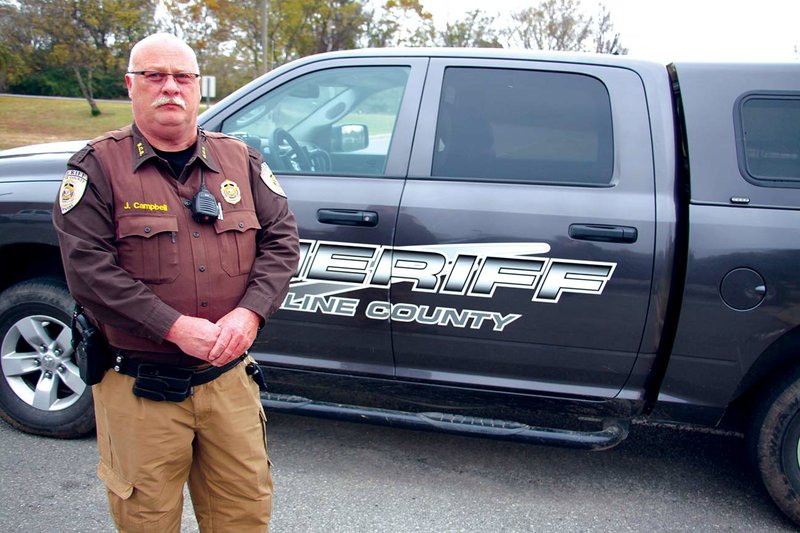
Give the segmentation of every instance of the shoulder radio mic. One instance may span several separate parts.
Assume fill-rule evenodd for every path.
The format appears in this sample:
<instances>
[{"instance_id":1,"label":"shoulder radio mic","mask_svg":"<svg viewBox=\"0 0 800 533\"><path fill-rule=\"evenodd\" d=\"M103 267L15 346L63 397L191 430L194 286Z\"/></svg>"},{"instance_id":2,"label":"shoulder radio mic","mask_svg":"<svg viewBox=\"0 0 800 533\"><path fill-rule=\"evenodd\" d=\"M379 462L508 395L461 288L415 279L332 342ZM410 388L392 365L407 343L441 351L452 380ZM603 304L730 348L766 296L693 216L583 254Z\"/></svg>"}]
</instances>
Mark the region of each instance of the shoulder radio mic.
<instances>
[{"instance_id":1,"label":"shoulder radio mic","mask_svg":"<svg viewBox=\"0 0 800 533\"><path fill-rule=\"evenodd\" d=\"M201 181L200 188L192 199L191 207L193 219L197 222L207 224L214 223L218 217L218 204L216 198L209 191L206 186L205 181L203 168L201 166Z\"/></svg>"}]
</instances>

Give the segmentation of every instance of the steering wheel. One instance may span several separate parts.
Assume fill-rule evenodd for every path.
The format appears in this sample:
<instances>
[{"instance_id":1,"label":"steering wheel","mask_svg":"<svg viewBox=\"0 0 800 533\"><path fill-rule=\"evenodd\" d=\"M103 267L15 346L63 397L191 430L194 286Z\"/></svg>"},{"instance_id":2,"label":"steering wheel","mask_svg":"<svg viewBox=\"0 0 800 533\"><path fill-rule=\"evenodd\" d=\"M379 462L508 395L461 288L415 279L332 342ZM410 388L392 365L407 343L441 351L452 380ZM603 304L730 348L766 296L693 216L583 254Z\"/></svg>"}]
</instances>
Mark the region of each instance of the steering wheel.
<instances>
[{"instance_id":1,"label":"steering wheel","mask_svg":"<svg viewBox=\"0 0 800 533\"><path fill-rule=\"evenodd\" d=\"M285 164L284 170L293 170L312 171L313 169L311 162L306 152L292 136L289 132L282 128L276 128L272 135L271 147L278 159ZM284 153L280 153L279 146L285 143L289 146L289 150Z\"/></svg>"}]
</instances>

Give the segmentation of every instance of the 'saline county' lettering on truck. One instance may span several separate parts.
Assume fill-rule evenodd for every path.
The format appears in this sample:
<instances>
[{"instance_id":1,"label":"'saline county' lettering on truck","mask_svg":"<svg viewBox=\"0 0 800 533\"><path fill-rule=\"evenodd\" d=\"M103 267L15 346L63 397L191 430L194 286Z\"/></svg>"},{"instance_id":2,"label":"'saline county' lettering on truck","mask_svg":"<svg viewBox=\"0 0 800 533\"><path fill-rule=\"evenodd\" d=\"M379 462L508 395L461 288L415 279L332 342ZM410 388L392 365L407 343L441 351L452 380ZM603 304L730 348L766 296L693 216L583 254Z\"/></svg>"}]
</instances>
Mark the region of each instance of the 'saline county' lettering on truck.
<instances>
[{"instance_id":1,"label":"'saline county' lettering on truck","mask_svg":"<svg viewBox=\"0 0 800 533\"><path fill-rule=\"evenodd\" d=\"M361 300L356 298L344 298L337 295L368 288L388 288L391 284L401 282L411 283L411 290L418 292L486 298L492 298L499 286L531 291L533 302L557 303L564 292L600 295L616 269L616 263L570 260L541 256L551 251L547 243L485 243L395 247L309 240L300 240L301 257L297 271L281 309L352 317L357 313ZM367 304L364 313L367 318L448 327L479 329L486 325L499 332L522 316L517 314L400 303L374 301Z\"/></svg>"}]
</instances>

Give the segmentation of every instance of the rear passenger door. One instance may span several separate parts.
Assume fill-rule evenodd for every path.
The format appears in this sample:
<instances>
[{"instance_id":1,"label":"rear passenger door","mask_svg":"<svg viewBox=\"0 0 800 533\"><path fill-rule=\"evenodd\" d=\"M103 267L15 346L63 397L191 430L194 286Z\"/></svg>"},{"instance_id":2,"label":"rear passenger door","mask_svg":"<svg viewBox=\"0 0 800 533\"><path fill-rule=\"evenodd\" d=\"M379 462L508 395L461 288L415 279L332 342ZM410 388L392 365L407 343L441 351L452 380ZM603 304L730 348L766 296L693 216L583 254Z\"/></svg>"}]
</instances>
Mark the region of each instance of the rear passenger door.
<instances>
[{"instance_id":1,"label":"rear passenger door","mask_svg":"<svg viewBox=\"0 0 800 533\"><path fill-rule=\"evenodd\" d=\"M391 306L383 311L391 316L397 377L444 383L498 387L517 391L609 398L618 394L632 369L642 337L651 286L654 240L654 177L646 101L638 75L622 68L543 62L433 58L426 80L407 183L401 200L392 265Z\"/></svg>"}]
</instances>

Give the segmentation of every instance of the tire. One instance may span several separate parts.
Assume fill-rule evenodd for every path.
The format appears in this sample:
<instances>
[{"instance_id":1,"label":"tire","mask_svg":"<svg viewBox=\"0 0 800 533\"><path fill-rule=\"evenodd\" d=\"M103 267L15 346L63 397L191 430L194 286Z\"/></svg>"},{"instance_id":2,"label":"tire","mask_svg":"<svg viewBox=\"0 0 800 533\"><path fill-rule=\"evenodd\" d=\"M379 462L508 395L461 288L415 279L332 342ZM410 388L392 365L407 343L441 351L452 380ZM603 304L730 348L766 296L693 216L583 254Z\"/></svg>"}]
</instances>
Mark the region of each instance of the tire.
<instances>
[{"instance_id":1,"label":"tire","mask_svg":"<svg viewBox=\"0 0 800 533\"><path fill-rule=\"evenodd\" d=\"M749 434L750 450L764 485L777 506L796 523L800 526L800 372L796 372L772 391L761 404L753 420L754 425Z\"/></svg>"},{"instance_id":2,"label":"tire","mask_svg":"<svg viewBox=\"0 0 800 533\"><path fill-rule=\"evenodd\" d=\"M94 415L91 389L80 378L71 343L70 319L74 303L63 280L52 278L37 278L12 286L0 295L0 362L3 366L0 381L0 416L14 427L26 432L50 437L71 438L82 436L94 429Z\"/></svg>"}]
</instances>

